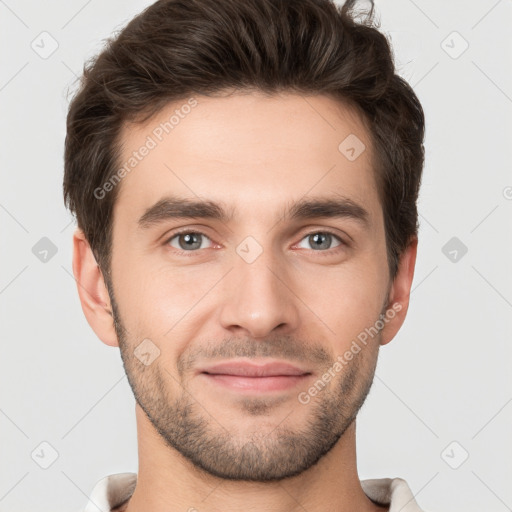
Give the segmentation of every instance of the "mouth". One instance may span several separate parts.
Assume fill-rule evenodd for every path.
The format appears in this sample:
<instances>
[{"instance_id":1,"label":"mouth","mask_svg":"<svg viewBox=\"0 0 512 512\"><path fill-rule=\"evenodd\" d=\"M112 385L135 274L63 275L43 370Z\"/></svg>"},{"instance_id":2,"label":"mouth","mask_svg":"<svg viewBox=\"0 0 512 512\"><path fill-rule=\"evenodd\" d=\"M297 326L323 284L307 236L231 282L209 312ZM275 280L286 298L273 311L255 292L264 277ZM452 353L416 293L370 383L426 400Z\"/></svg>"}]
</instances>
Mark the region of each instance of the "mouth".
<instances>
[{"instance_id":1,"label":"mouth","mask_svg":"<svg viewBox=\"0 0 512 512\"><path fill-rule=\"evenodd\" d=\"M311 376L312 372L304 370L285 362L273 362L261 365L252 364L245 361L241 361L235 362L231 361L229 362L215 365L200 372L211 384L218 385L231 390L239 392L254 392L259 393L263 392L280 391L291 389L304 382L307 378Z\"/></svg>"},{"instance_id":2,"label":"mouth","mask_svg":"<svg viewBox=\"0 0 512 512\"><path fill-rule=\"evenodd\" d=\"M214 374L202 373L207 377L209 381L218 385L237 391L250 391L261 392L280 391L292 388L303 382L310 374L291 376L278 376L256 377L243 377L234 375Z\"/></svg>"}]
</instances>

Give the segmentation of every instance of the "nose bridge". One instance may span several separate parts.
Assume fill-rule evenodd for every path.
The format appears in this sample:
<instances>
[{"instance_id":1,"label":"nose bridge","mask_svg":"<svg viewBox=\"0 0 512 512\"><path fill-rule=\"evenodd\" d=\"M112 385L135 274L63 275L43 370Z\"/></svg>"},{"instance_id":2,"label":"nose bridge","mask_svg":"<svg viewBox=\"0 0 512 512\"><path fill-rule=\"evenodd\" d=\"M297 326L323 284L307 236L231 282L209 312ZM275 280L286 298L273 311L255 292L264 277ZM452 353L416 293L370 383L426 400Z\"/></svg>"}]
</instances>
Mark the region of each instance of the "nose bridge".
<instances>
[{"instance_id":1,"label":"nose bridge","mask_svg":"<svg viewBox=\"0 0 512 512\"><path fill-rule=\"evenodd\" d=\"M278 260L271 247L263 248L254 238L249 237L238 245L233 259L234 269L229 274L222 306L221 321L225 329L243 329L252 337L265 337L278 326L283 333L296 327L298 320L297 306L293 294L288 287L286 270Z\"/></svg>"}]
</instances>

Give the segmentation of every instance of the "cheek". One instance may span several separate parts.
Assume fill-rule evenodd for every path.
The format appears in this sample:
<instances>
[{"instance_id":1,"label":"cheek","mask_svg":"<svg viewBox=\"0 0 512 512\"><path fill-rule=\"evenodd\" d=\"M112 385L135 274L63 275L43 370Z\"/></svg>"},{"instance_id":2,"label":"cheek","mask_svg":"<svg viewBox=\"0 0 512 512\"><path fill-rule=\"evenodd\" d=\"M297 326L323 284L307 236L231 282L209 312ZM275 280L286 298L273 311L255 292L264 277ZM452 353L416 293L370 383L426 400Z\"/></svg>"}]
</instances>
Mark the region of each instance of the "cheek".
<instances>
[{"instance_id":1,"label":"cheek","mask_svg":"<svg viewBox=\"0 0 512 512\"><path fill-rule=\"evenodd\" d=\"M131 261L117 261L116 297L123 320L133 336L158 340L167 345L166 341L172 340L177 349L184 330L193 322L196 315L208 301L201 302L218 280L222 273L217 274L214 268L195 266L172 269L158 262L144 261L135 259Z\"/></svg>"},{"instance_id":2,"label":"cheek","mask_svg":"<svg viewBox=\"0 0 512 512\"><path fill-rule=\"evenodd\" d=\"M374 265L368 264L360 266L348 266L344 268L332 269L324 277L320 286L317 278L308 280L308 285L304 284L301 297L304 302L332 331L327 330L327 335L333 337L341 349L350 344L353 339L367 328L373 326L378 319L383 306L387 282L383 278L381 270ZM304 314L309 314L306 310Z\"/></svg>"}]
</instances>

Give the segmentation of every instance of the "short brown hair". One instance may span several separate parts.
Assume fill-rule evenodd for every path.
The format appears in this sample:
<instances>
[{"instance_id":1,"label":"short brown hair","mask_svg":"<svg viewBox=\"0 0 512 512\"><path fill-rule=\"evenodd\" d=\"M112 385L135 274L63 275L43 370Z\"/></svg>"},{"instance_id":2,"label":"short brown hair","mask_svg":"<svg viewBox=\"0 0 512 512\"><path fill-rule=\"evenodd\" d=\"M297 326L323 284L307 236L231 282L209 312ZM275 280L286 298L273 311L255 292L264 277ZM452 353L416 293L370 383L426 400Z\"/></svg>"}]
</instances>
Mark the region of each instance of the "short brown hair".
<instances>
[{"instance_id":1,"label":"short brown hair","mask_svg":"<svg viewBox=\"0 0 512 512\"><path fill-rule=\"evenodd\" d=\"M103 51L85 64L80 86L69 107L65 148L64 200L84 233L103 272L109 274L112 238L113 208L119 186L99 200L94 192L112 177L119 167L120 144L119 135L124 122L144 122L170 102L182 100L194 94L212 95L227 90L259 90L270 94L285 91L301 94L327 94L356 107L370 130L374 159L373 163L385 224L388 264L391 277L396 275L400 255L417 233L418 225L416 205L424 161L424 115L420 102L409 84L395 73L391 47L385 35L378 31L373 19L373 6L362 21L356 21L355 1L347 0L342 7L328 0L159 0L140 13L118 34L108 39Z\"/></svg>"}]
</instances>

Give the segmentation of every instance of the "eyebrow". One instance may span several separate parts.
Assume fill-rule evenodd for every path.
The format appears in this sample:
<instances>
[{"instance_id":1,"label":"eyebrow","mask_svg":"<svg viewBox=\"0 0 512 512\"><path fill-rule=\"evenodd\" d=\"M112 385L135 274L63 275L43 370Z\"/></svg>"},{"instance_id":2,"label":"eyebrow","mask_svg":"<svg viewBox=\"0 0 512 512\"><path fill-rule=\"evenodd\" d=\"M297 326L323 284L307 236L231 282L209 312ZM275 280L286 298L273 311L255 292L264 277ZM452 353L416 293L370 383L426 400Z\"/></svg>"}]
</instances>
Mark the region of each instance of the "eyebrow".
<instances>
[{"instance_id":1,"label":"eyebrow","mask_svg":"<svg viewBox=\"0 0 512 512\"><path fill-rule=\"evenodd\" d=\"M141 229L147 229L170 219L211 219L226 223L231 222L234 216L234 208L228 210L221 204L208 200L195 200L170 196L161 199L152 206L148 208L138 220L138 224ZM321 218L348 218L358 222L365 228L369 228L370 218L369 211L349 198L337 196L335 197L327 197L304 199L291 203L284 213L282 220L299 220Z\"/></svg>"}]
</instances>

